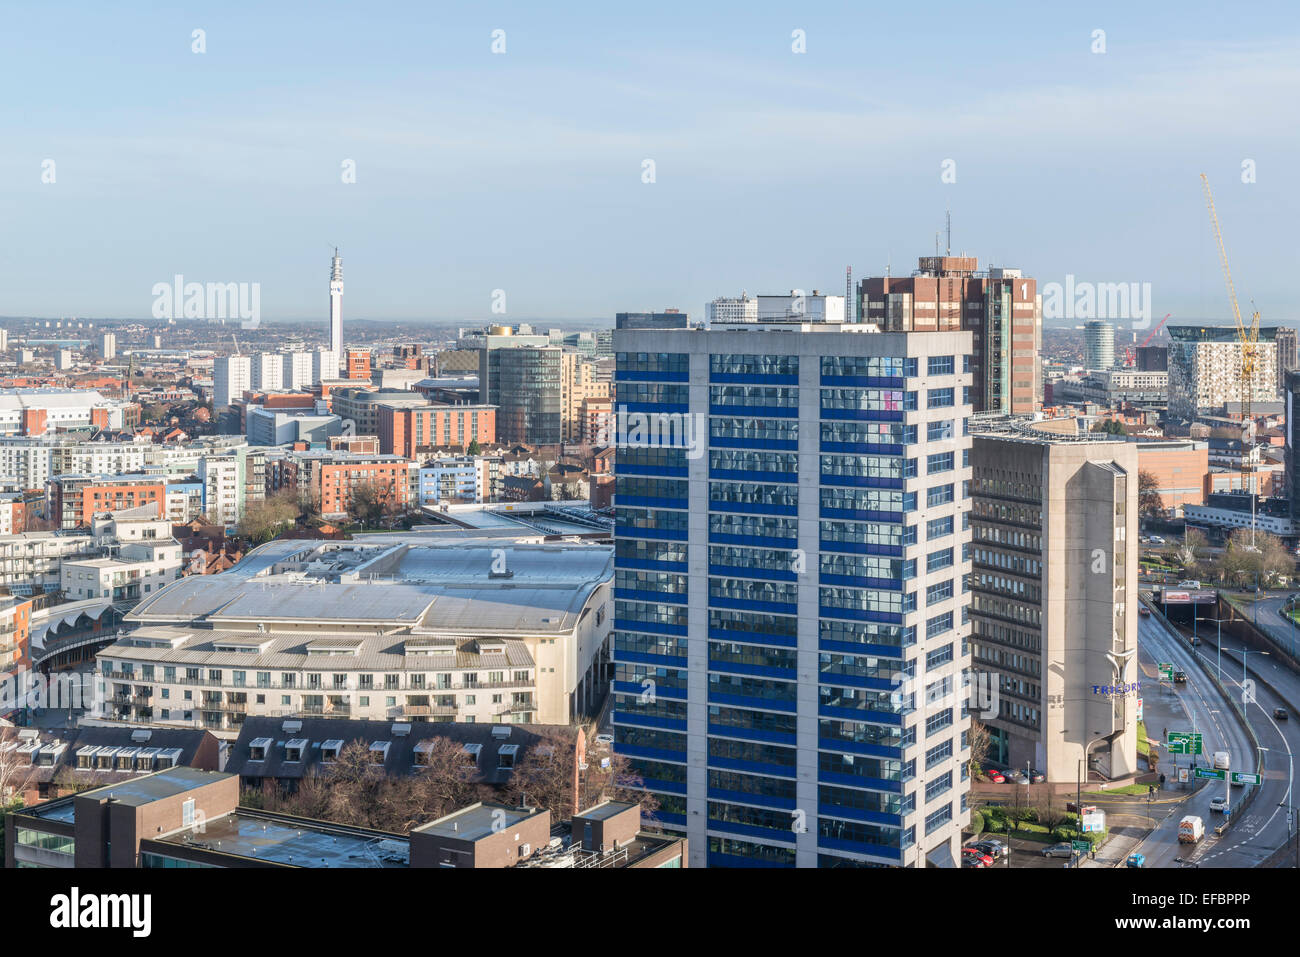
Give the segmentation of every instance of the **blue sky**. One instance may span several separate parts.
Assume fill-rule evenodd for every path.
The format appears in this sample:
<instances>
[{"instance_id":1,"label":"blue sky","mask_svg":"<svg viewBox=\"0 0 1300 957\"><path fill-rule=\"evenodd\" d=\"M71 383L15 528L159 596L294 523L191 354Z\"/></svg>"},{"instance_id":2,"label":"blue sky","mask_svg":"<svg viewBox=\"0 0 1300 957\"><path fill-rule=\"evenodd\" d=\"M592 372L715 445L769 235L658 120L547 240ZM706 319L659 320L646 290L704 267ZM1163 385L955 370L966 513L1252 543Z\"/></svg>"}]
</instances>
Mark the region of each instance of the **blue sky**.
<instances>
[{"instance_id":1,"label":"blue sky","mask_svg":"<svg viewBox=\"0 0 1300 957\"><path fill-rule=\"evenodd\" d=\"M647 4L378 3L11 4L0 40L0 117L1 315L148 316L153 284L182 273L188 281L259 282L266 319L325 317L330 247L344 255L347 318L488 320L493 289L505 289L508 320L612 317L617 310L677 306L698 314L713 296L803 288L842 292L846 264L857 276L907 272L933 245L951 207L954 251L1022 268L1042 281L1151 282L1155 314L1226 320L1228 308L1197 174L1210 174L1240 295L1254 298L1266 322L1296 319L1300 71L1300 18L1293 4L950 4L663 3ZM492 30L506 31L506 54L491 54ZM206 30L206 54L191 53L193 29ZM791 53L792 30L805 30L807 53ZM956 160L956 183L940 182L943 160ZM1106 53L1091 53L1093 30L1106 30ZM357 183L340 182L345 159L356 161ZM1255 160L1257 182L1240 182L1244 159ZM654 159L656 183L642 183L642 160ZM54 159L56 182L41 183L43 160Z\"/></svg>"}]
</instances>

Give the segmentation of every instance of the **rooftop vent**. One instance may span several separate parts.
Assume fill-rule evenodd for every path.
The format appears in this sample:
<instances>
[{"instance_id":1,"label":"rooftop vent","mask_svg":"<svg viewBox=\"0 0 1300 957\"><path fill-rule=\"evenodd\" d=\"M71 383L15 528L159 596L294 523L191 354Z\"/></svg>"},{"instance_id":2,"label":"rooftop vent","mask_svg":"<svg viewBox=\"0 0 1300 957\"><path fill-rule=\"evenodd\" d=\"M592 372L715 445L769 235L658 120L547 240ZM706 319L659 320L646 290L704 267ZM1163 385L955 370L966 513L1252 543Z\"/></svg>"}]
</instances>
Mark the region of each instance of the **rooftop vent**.
<instances>
[{"instance_id":1,"label":"rooftop vent","mask_svg":"<svg viewBox=\"0 0 1300 957\"><path fill-rule=\"evenodd\" d=\"M140 729L132 732L131 739L133 742L142 743L150 740L152 735L152 731L148 729Z\"/></svg>"},{"instance_id":2,"label":"rooftop vent","mask_svg":"<svg viewBox=\"0 0 1300 957\"><path fill-rule=\"evenodd\" d=\"M396 723L392 725L391 733L395 738L408 736L411 731L411 725L408 723Z\"/></svg>"}]
</instances>

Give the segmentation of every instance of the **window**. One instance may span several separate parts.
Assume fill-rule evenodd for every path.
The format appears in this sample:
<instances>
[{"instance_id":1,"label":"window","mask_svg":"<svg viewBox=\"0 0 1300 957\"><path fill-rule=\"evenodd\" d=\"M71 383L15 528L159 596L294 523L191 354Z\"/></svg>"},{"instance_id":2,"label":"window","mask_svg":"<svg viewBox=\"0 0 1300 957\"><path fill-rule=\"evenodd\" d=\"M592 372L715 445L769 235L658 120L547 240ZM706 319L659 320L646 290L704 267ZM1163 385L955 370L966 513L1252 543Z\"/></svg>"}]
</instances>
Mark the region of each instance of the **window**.
<instances>
[{"instance_id":1,"label":"window","mask_svg":"<svg viewBox=\"0 0 1300 957\"><path fill-rule=\"evenodd\" d=\"M954 389L950 387L945 388L933 389L927 390L927 408L935 408L952 407L954 404Z\"/></svg>"},{"instance_id":2,"label":"window","mask_svg":"<svg viewBox=\"0 0 1300 957\"><path fill-rule=\"evenodd\" d=\"M944 537L953 533L954 521L953 516L947 516L942 518L931 520L927 522L927 540L931 540Z\"/></svg>"},{"instance_id":3,"label":"window","mask_svg":"<svg viewBox=\"0 0 1300 957\"><path fill-rule=\"evenodd\" d=\"M930 507L951 503L954 499L954 486L950 484L930 488L927 493L927 505Z\"/></svg>"},{"instance_id":4,"label":"window","mask_svg":"<svg viewBox=\"0 0 1300 957\"><path fill-rule=\"evenodd\" d=\"M940 420L931 422L927 424L927 437L929 441L937 441L951 439L954 437L954 420L949 419L947 420Z\"/></svg>"},{"instance_id":5,"label":"window","mask_svg":"<svg viewBox=\"0 0 1300 957\"><path fill-rule=\"evenodd\" d=\"M195 799L189 799L183 802L182 809L182 826L187 827L192 827L195 823Z\"/></svg>"},{"instance_id":6,"label":"window","mask_svg":"<svg viewBox=\"0 0 1300 957\"><path fill-rule=\"evenodd\" d=\"M948 375L953 374L955 369L954 356L932 356L928 358L927 369L929 375Z\"/></svg>"},{"instance_id":7,"label":"window","mask_svg":"<svg viewBox=\"0 0 1300 957\"><path fill-rule=\"evenodd\" d=\"M952 630L953 626L953 616L951 612L947 612L940 615L928 619L926 626L926 635L927 639L933 638Z\"/></svg>"},{"instance_id":8,"label":"window","mask_svg":"<svg viewBox=\"0 0 1300 957\"><path fill-rule=\"evenodd\" d=\"M951 471L954 466L954 456L952 452L943 452L929 455L927 458L927 474L932 474L942 472Z\"/></svg>"},{"instance_id":9,"label":"window","mask_svg":"<svg viewBox=\"0 0 1300 957\"><path fill-rule=\"evenodd\" d=\"M934 571L953 566L953 548L947 548L934 551L927 556L927 571Z\"/></svg>"},{"instance_id":10,"label":"window","mask_svg":"<svg viewBox=\"0 0 1300 957\"><path fill-rule=\"evenodd\" d=\"M953 661L953 646L951 642L927 653L926 664L927 670L931 670Z\"/></svg>"},{"instance_id":11,"label":"window","mask_svg":"<svg viewBox=\"0 0 1300 957\"><path fill-rule=\"evenodd\" d=\"M945 805L944 807L928 815L925 822L925 829L927 836L947 823L952 820L952 810L951 805Z\"/></svg>"},{"instance_id":12,"label":"window","mask_svg":"<svg viewBox=\"0 0 1300 957\"><path fill-rule=\"evenodd\" d=\"M953 581L946 581L930 586L927 590L927 605L946 600L953 596Z\"/></svg>"}]
</instances>

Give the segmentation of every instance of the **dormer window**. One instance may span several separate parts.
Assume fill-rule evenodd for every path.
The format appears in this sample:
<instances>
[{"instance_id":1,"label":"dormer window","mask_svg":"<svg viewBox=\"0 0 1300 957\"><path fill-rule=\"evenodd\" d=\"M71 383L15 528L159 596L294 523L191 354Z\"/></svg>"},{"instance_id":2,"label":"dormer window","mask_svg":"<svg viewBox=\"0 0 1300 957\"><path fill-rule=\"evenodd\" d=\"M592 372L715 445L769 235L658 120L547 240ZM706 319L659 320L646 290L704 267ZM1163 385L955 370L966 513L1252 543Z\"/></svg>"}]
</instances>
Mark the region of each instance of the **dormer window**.
<instances>
[{"instance_id":1,"label":"dormer window","mask_svg":"<svg viewBox=\"0 0 1300 957\"><path fill-rule=\"evenodd\" d=\"M285 754L284 761L291 763L301 762L303 759L303 755L309 745L307 739L293 739L286 742L285 747Z\"/></svg>"},{"instance_id":2,"label":"dormer window","mask_svg":"<svg viewBox=\"0 0 1300 957\"><path fill-rule=\"evenodd\" d=\"M498 752L498 768L504 770L512 770L515 766L515 762L519 745L509 744L511 745L503 745Z\"/></svg>"},{"instance_id":3,"label":"dormer window","mask_svg":"<svg viewBox=\"0 0 1300 957\"><path fill-rule=\"evenodd\" d=\"M331 762L337 759L344 742L340 739L331 739L321 743L321 748L322 762Z\"/></svg>"},{"instance_id":4,"label":"dormer window","mask_svg":"<svg viewBox=\"0 0 1300 957\"><path fill-rule=\"evenodd\" d=\"M265 761L268 749L272 746L272 739L264 737L255 739L249 743L249 761Z\"/></svg>"},{"instance_id":5,"label":"dormer window","mask_svg":"<svg viewBox=\"0 0 1300 957\"><path fill-rule=\"evenodd\" d=\"M369 758L372 764L385 764L391 745L391 741L376 741L371 743L369 750Z\"/></svg>"}]
</instances>

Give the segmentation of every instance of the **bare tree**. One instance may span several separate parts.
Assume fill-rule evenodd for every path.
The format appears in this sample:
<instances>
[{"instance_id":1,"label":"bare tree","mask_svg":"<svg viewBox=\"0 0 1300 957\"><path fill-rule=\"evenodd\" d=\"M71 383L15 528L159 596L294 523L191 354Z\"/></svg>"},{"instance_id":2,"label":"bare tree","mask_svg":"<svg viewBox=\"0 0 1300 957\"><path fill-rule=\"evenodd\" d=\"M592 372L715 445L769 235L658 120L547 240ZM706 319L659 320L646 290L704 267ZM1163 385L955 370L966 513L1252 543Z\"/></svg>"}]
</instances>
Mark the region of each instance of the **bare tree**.
<instances>
[{"instance_id":1,"label":"bare tree","mask_svg":"<svg viewBox=\"0 0 1300 957\"><path fill-rule=\"evenodd\" d=\"M16 728L6 726L0 728L0 808L21 803L24 793L35 781L35 770L28 755L18 753L18 746L22 741Z\"/></svg>"},{"instance_id":2,"label":"bare tree","mask_svg":"<svg viewBox=\"0 0 1300 957\"><path fill-rule=\"evenodd\" d=\"M991 741L988 729L984 724L972 717L968 735L968 741L970 752L968 772L973 776L981 770L986 759Z\"/></svg>"},{"instance_id":3,"label":"bare tree","mask_svg":"<svg viewBox=\"0 0 1300 957\"><path fill-rule=\"evenodd\" d=\"M238 533L253 544L260 544L273 538L281 529L294 523L299 516L299 507L294 494L286 489L259 502L252 502L246 508L238 524Z\"/></svg>"},{"instance_id":4,"label":"bare tree","mask_svg":"<svg viewBox=\"0 0 1300 957\"><path fill-rule=\"evenodd\" d=\"M1140 470L1138 477L1139 486L1138 495L1138 502L1139 512L1142 517L1150 519L1163 517L1165 510L1164 504L1160 493L1160 482L1155 474L1146 470Z\"/></svg>"}]
</instances>

